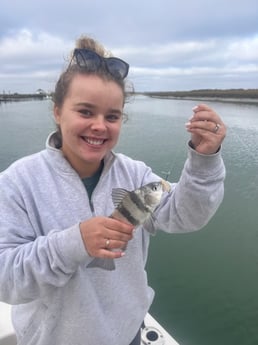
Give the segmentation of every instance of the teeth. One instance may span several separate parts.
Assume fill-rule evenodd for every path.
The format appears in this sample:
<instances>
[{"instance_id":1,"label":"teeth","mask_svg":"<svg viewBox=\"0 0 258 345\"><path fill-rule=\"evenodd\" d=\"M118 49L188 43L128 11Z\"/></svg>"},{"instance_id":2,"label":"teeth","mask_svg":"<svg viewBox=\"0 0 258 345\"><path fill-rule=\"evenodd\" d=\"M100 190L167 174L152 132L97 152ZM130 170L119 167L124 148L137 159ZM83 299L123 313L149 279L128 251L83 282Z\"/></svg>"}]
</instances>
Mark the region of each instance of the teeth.
<instances>
[{"instance_id":1,"label":"teeth","mask_svg":"<svg viewBox=\"0 0 258 345\"><path fill-rule=\"evenodd\" d=\"M85 141L87 141L89 144L94 145L102 145L104 141L103 139L99 140L95 139L91 139L86 137L84 137Z\"/></svg>"}]
</instances>

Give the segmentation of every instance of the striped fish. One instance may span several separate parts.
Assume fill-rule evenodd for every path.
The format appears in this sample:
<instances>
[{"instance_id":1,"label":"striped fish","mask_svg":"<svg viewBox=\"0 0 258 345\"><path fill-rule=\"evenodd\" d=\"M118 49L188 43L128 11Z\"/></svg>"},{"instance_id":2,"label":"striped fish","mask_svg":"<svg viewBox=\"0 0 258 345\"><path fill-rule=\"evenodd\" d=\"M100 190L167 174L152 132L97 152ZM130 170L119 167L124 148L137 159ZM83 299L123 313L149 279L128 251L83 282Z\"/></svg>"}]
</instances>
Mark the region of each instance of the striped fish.
<instances>
[{"instance_id":1,"label":"striped fish","mask_svg":"<svg viewBox=\"0 0 258 345\"><path fill-rule=\"evenodd\" d=\"M162 195L164 191L170 191L170 184L166 181L162 180L158 182L153 182L143 186L133 191L128 191L124 189L119 188L113 189L112 194L112 198L115 208L113 212L109 217L116 219L132 224L136 227L143 224L151 223L153 220L153 213L159 204L161 200ZM115 264L113 259L108 259L96 258L86 267L99 267L108 270L115 270Z\"/></svg>"}]
</instances>

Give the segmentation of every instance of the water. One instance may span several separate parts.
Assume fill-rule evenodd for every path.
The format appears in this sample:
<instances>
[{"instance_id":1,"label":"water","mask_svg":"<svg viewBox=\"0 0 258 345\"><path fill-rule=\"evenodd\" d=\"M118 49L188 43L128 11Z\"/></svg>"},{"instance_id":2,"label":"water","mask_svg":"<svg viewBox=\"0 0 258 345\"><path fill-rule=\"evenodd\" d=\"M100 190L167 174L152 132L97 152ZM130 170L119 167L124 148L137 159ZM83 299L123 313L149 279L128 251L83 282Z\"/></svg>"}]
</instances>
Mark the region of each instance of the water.
<instances>
[{"instance_id":1,"label":"water","mask_svg":"<svg viewBox=\"0 0 258 345\"><path fill-rule=\"evenodd\" d=\"M50 100L45 101L34 101L5 103L0 103L0 171L7 167L13 161L21 157L38 151L44 148L47 136L49 132L54 130L54 121L52 115L52 105Z\"/></svg>"},{"instance_id":2,"label":"water","mask_svg":"<svg viewBox=\"0 0 258 345\"><path fill-rule=\"evenodd\" d=\"M228 127L228 134L223 146L223 155L227 170L224 201L216 215L204 229L196 233L167 235L162 233L152 239L148 263L149 281L156 291L156 295L151 312L181 345L258 345L258 215L257 211L258 199L258 107L254 105L229 104L208 102L223 118ZM196 103L192 101L166 100L138 97L125 107L130 119L124 124L119 143L116 150L146 162L158 174L171 169L170 181L178 181L186 156L186 143L189 137L183 125L191 115L191 109ZM29 102L0 104L0 170L6 168L13 160L44 148L46 136L54 127L52 116L52 105L50 101L33 101Z\"/></svg>"}]
</instances>

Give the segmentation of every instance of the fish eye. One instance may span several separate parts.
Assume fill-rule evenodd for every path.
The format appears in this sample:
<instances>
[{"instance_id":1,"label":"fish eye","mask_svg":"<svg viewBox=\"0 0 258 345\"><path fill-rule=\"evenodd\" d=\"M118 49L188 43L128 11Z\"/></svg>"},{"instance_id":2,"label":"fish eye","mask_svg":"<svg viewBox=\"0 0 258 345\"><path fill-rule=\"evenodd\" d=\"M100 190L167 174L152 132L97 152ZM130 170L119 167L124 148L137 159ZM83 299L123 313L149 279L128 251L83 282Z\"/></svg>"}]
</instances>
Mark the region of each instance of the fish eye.
<instances>
[{"instance_id":1,"label":"fish eye","mask_svg":"<svg viewBox=\"0 0 258 345\"><path fill-rule=\"evenodd\" d=\"M153 191L157 191L158 189L156 183L152 188Z\"/></svg>"}]
</instances>

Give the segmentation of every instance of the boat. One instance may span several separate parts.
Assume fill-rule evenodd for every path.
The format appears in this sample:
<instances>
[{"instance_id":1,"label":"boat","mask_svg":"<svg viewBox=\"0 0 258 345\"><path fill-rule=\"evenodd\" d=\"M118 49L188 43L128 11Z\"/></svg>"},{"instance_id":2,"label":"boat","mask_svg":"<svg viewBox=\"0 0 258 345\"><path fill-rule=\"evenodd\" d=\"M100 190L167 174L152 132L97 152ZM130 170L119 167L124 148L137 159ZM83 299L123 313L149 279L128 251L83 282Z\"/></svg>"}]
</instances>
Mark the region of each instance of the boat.
<instances>
[{"instance_id":1,"label":"boat","mask_svg":"<svg viewBox=\"0 0 258 345\"><path fill-rule=\"evenodd\" d=\"M141 344L144 345L179 345L179 343L161 326L156 319L148 313L145 318L144 321L144 328L142 328L141 339Z\"/></svg>"},{"instance_id":2,"label":"boat","mask_svg":"<svg viewBox=\"0 0 258 345\"><path fill-rule=\"evenodd\" d=\"M14 345L16 344L14 331L12 326L11 319L11 306L2 302L0 302L0 344L3 345Z\"/></svg>"},{"instance_id":3,"label":"boat","mask_svg":"<svg viewBox=\"0 0 258 345\"><path fill-rule=\"evenodd\" d=\"M142 329L141 339L142 345L180 345L176 341L148 312L144 320L144 326ZM11 306L0 301L0 345L15 345L16 343L15 336L11 321Z\"/></svg>"}]
</instances>

